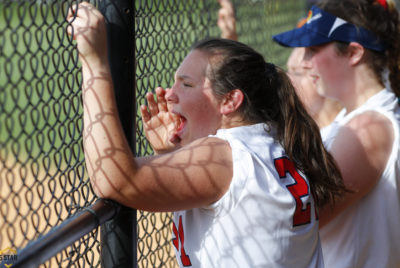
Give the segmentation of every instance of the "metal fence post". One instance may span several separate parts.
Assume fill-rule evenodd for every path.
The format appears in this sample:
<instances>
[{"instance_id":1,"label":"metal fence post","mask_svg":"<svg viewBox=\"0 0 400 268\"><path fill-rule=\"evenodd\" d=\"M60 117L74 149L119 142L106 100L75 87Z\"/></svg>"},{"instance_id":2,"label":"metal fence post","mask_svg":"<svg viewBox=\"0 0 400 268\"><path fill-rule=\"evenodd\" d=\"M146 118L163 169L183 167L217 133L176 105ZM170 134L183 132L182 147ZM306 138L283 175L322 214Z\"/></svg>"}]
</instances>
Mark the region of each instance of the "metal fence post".
<instances>
[{"instance_id":1,"label":"metal fence post","mask_svg":"<svg viewBox=\"0 0 400 268\"><path fill-rule=\"evenodd\" d=\"M108 36L108 44L110 64L120 118L127 138L133 151L135 147L135 100L134 75L134 9L132 0L101 0L98 7L106 19ZM101 226L101 255L102 267L106 268L121 267L126 267L128 268L137 267L137 250L136 246L137 242L136 225L136 211L125 207L123 207L115 217Z\"/></svg>"}]
</instances>

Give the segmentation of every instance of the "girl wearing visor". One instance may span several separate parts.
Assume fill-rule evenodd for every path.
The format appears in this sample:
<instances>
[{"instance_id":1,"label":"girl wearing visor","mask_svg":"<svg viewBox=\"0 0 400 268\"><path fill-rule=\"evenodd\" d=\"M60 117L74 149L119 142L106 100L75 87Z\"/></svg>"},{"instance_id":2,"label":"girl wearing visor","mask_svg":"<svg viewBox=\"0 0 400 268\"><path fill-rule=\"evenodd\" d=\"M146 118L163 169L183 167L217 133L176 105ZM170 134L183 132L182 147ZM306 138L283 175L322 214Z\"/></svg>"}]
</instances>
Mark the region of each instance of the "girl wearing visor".
<instances>
[{"instance_id":1,"label":"girl wearing visor","mask_svg":"<svg viewBox=\"0 0 400 268\"><path fill-rule=\"evenodd\" d=\"M327 267L400 268L400 182L399 137L400 111L398 100L400 93L400 78L399 61L400 49L399 14L393 1L355 0L331 0L319 3L310 10L307 22L300 28L279 34L273 37L276 42L288 47L306 47L306 53L303 60L303 66L309 69L320 94L340 101L344 107L332 124L322 130L323 140L339 166L346 186L350 191L333 206L327 206L320 210L320 231L325 263Z\"/></svg>"}]
</instances>

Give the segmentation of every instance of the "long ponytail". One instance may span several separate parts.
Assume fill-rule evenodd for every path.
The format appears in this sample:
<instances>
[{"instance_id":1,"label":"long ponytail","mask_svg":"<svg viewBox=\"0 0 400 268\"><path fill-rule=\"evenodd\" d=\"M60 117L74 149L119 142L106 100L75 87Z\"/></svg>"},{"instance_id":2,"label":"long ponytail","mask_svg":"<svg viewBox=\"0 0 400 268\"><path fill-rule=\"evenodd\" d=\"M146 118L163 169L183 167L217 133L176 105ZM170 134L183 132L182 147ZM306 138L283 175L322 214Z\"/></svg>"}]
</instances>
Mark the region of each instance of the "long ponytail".
<instances>
[{"instance_id":1,"label":"long ponytail","mask_svg":"<svg viewBox=\"0 0 400 268\"><path fill-rule=\"evenodd\" d=\"M341 195L345 190L340 171L337 167L334 159L331 155L325 148L322 142L319 129L316 123L306 111L297 95L295 94L295 90L289 78L282 69L277 68L277 84L280 84L281 90L278 90L278 102L282 112L278 114L278 118L276 118L275 123L277 130L278 139L281 143L289 157L294 163L297 168L307 175L311 184L311 189L316 202L320 206L329 203L333 204L335 200L335 196Z\"/></svg>"},{"instance_id":2,"label":"long ponytail","mask_svg":"<svg viewBox=\"0 0 400 268\"><path fill-rule=\"evenodd\" d=\"M212 84L214 93L217 97L222 96L234 89L240 89L244 95L244 100L238 111L248 123L266 123L267 126L277 128L277 140L281 143L287 154L298 170L302 171L308 178L311 185L311 190L318 206L322 206L328 203L333 203L336 196L340 195L345 191L340 172L336 166L332 156L326 151L322 143L318 126L308 114L297 96L289 78L284 71L272 64L266 63L262 55L240 42L224 39L213 38L200 41L192 47L210 54L209 65L206 75Z\"/></svg>"}]
</instances>

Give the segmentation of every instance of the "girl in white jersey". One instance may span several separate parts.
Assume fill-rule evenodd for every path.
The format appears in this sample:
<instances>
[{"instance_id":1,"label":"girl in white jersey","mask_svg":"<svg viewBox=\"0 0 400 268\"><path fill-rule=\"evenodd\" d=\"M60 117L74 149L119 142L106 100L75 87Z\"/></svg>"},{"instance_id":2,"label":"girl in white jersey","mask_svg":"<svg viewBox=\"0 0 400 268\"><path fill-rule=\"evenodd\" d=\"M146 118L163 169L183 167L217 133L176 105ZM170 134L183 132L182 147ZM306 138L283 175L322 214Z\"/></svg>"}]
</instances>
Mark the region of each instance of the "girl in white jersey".
<instances>
[{"instance_id":1,"label":"girl in white jersey","mask_svg":"<svg viewBox=\"0 0 400 268\"><path fill-rule=\"evenodd\" d=\"M399 48L400 44L399 14L393 1L379 0L328 0L320 3L310 10L307 22L303 27L274 36L274 40L284 45L294 47L302 46L307 48L304 63L313 75L320 94L340 101L345 108L337 117L333 124L322 130L324 142L334 157L342 173L345 185L351 191L338 201L332 209L327 207L320 212L321 239L326 267L400 268L400 162L399 137L400 114L398 99L400 92Z\"/></svg>"},{"instance_id":2,"label":"girl in white jersey","mask_svg":"<svg viewBox=\"0 0 400 268\"><path fill-rule=\"evenodd\" d=\"M193 47L176 72L174 84L170 90L157 89L157 102L153 99L152 94L148 94L148 107L142 107L143 122L148 137L159 155L150 157L134 157L126 141L117 115L112 83L107 59L104 21L100 13L88 3L83 3L68 16L73 26L82 64L84 112L84 145L88 171L94 189L99 196L112 199L136 209L152 211L174 211L173 238L177 259L181 267L324 267L319 240L316 208L330 202L343 192L341 177L330 154L325 151L317 126L307 114L296 95L290 80L284 72L273 65L265 62L261 55L245 45L234 41L219 39L202 40ZM171 122L175 127L170 130Z\"/></svg>"}]
</instances>

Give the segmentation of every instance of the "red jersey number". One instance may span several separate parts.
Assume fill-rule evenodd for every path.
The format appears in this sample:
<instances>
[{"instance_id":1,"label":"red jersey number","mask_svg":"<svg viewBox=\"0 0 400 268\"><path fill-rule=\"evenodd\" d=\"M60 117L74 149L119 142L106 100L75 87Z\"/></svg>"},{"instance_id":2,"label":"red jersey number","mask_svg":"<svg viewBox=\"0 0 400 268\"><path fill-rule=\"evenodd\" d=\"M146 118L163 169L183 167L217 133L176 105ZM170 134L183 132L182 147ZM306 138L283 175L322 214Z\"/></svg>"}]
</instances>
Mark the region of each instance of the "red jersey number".
<instances>
[{"instance_id":1,"label":"red jersey number","mask_svg":"<svg viewBox=\"0 0 400 268\"><path fill-rule=\"evenodd\" d=\"M186 253L184 247L184 233L182 221L182 216L180 216L179 219L179 224L177 229L174 221L173 224L173 231L175 238L173 238L173 244L178 252L180 252L180 258L183 266L187 267L192 265L189 257Z\"/></svg>"},{"instance_id":2,"label":"red jersey number","mask_svg":"<svg viewBox=\"0 0 400 268\"><path fill-rule=\"evenodd\" d=\"M281 179L286 178L286 174L289 173L295 182L292 184L285 185L295 200L296 206L295 212L293 216L293 227L310 223L311 221L311 206L310 202L307 203L305 209L303 209L303 202L301 198L305 197L310 195L309 188L307 181L298 173L293 163L286 157L282 157L274 160L275 167Z\"/></svg>"}]
</instances>

